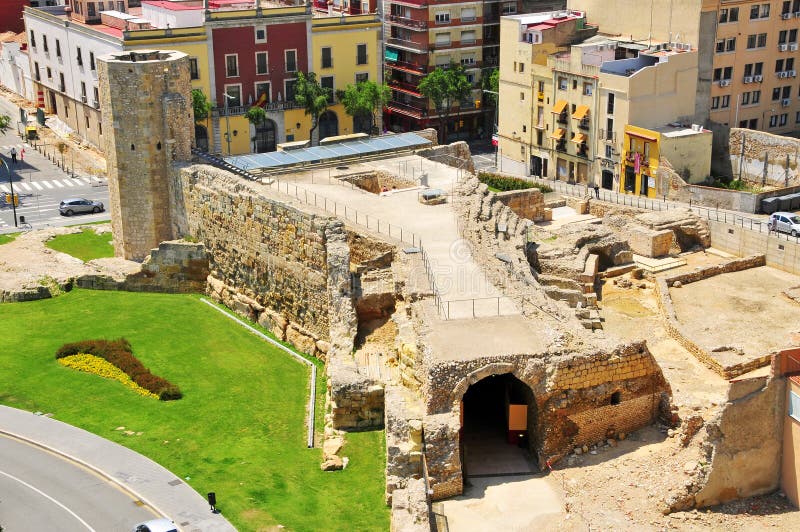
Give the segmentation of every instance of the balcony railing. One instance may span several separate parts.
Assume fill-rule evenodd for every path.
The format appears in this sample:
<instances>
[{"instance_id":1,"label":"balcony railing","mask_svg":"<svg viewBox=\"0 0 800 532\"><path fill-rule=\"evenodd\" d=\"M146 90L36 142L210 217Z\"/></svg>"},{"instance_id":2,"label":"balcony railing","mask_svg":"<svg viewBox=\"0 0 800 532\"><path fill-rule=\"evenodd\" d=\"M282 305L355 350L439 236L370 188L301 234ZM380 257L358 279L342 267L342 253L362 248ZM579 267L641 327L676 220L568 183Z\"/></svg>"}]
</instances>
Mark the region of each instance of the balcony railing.
<instances>
[{"instance_id":1,"label":"balcony railing","mask_svg":"<svg viewBox=\"0 0 800 532\"><path fill-rule=\"evenodd\" d=\"M415 106L407 103L392 100L387 103L387 108L394 110L401 111L407 114L410 114L419 118L426 117L427 115L427 110L423 107L419 106Z\"/></svg>"},{"instance_id":2,"label":"balcony railing","mask_svg":"<svg viewBox=\"0 0 800 532\"><path fill-rule=\"evenodd\" d=\"M648 157L645 157L643 153L639 153L640 157L639 158L639 165L645 167L649 167L649 161ZM635 164L635 152L628 152L625 159L628 163Z\"/></svg>"},{"instance_id":3,"label":"balcony railing","mask_svg":"<svg viewBox=\"0 0 800 532\"><path fill-rule=\"evenodd\" d=\"M426 8L429 4L429 0L390 0L388 3L390 7L393 3L394 4L402 6L406 6L416 8Z\"/></svg>"},{"instance_id":4,"label":"balcony railing","mask_svg":"<svg viewBox=\"0 0 800 532\"><path fill-rule=\"evenodd\" d=\"M608 142L616 142L616 132L612 130L610 130L600 129L600 139L605 141Z\"/></svg>"},{"instance_id":5,"label":"balcony railing","mask_svg":"<svg viewBox=\"0 0 800 532\"><path fill-rule=\"evenodd\" d=\"M254 105L239 105L241 106L218 107L212 108L212 116L232 116L243 115ZM266 103L263 107L265 111L278 111L301 108L302 106L293 101L284 101L282 102L272 102Z\"/></svg>"},{"instance_id":6,"label":"balcony railing","mask_svg":"<svg viewBox=\"0 0 800 532\"><path fill-rule=\"evenodd\" d=\"M585 120L581 120L577 123L579 128L584 130L588 130L590 126L590 122L591 121L583 119Z\"/></svg>"},{"instance_id":7,"label":"balcony railing","mask_svg":"<svg viewBox=\"0 0 800 532\"><path fill-rule=\"evenodd\" d=\"M566 141L562 140L556 143L555 147L556 151L562 152L566 153L567 149L566 148Z\"/></svg>"},{"instance_id":8,"label":"balcony railing","mask_svg":"<svg viewBox=\"0 0 800 532\"><path fill-rule=\"evenodd\" d=\"M393 88L408 91L421 96L421 94L419 91L418 85L399 80L390 80L386 81L390 88Z\"/></svg>"},{"instance_id":9,"label":"balcony railing","mask_svg":"<svg viewBox=\"0 0 800 532\"><path fill-rule=\"evenodd\" d=\"M427 52L429 48L428 43L421 43L398 38L394 37L390 37L386 39L387 44L420 52Z\"/></svg>"},{"instance_id":10,"label":"balcony railing","mask_svg":"<svg viewBox=\"0 0 800 532\"><path fill-rule=\"evenodd\" d=\"M567 124L568 122L567 112L564 112L557 115L556 119L557 123L562 124Z\"/></svg>"},{"instance_id":11,"label":"balcony railing","mask_svg":"<svg viewBox=\"0 0 800 532\"><path fill-rule=\"evenodd\" d=\"M405 27L417 30L426 30L428 27L428 22L423 20L416 20L409 18L396 15L388 15L387 18L388 21L395 24L399 26Z\"/></svg>"},{"instance_id":12,"label":"balcony railing","mask_svg":"<svg viewBox=\"0 0 800 532\"><path fill-rule=\"evenodd\" d=\"M428 69L427 65L424 65L397 60L392 60L386 59L385 61L386 65L390 68L395 67L420 73L421 75L427 73Z\"/></svg>"},{"instance_id":13,"label":"balcony railing","mask_svg":"<svg viewBox=\"0 0 800 532\"><path fill-rule=\"evenodd\" d=\"M484 67L494 67L498 66L499 61L497 57L484 57L482 62Z\"/></svg>"}]
</instances>

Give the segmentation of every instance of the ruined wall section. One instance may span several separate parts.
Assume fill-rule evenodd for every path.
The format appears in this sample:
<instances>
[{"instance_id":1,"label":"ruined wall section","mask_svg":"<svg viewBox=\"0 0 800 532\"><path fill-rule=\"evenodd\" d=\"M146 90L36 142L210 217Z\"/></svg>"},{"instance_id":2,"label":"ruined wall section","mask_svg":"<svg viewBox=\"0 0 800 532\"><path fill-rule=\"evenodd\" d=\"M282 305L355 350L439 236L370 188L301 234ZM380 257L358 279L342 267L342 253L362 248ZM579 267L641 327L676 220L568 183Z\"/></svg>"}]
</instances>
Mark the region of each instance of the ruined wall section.
<instances>
[{"instance_id":1,"label":"ruined wall section","mask_svg":"<svg viewBox=\"0 0 800 532\"><path fill-rule=\"evenodd\" d=\"M658 365L642 341L578 354L565 351L537 355L525 354L486 357L465 362L429 362L424 392L427 414L423 422L428 470L435 499L461 494L463 480L459 452L459 428L460 402L470 386L489 376L510 373L529 386L535 399L537 415L529 434L533 454L538 457L540 467L556 462L578 446L591 444L643 427L660 417L666 420L671 418L670 405L671 390Z\"/></svg>"}]
</instances>

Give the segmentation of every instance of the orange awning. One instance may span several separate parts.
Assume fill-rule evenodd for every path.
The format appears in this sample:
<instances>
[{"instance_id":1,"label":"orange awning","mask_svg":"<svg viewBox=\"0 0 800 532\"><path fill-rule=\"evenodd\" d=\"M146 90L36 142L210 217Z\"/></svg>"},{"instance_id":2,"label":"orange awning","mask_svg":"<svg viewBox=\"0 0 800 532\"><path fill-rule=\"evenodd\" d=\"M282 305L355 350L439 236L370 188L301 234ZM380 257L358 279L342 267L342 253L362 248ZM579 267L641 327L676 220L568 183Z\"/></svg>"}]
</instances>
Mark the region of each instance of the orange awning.
<instances>
[{"instance_id":1,"label":"orange awning","mask_svg":"<svg viewBox=\"0 0 800 532\"><path fill-rule=\"evenodd\" d=\"M569 103L565 100L558 100L555 104L553 108L552 113L557 114L561 114L567 106L568 104Z\"/></svg>"},{"instance_id":2,"label":"orange awning","mask_svg":"<svg viewBox=\"0 0 800 532\"><path fill-rule=\"evenodd\" d=\"M581 133L576 133L572 139L571 140L577 144L580 144L586 141L587 136Z\"/></svg>"},{"instance_id":3,"label":"orange awning","mask_svg":"<svg viewBox=\"0 0 800 532\"><path fill-rule=\"evenodd\" d=\"M563 128L558 128L552 133L551 138L558 140L562 139L564 137L565 131Z\"/></svg>"},{"instance_id":4,"label":"orange awning","mask_svg":"<svg viewBox=\"0 0 800 532\"><path fill-rule=\"evenodd\" d=\"M642 133L631 131L625 131L625 133L629 135L634 137L639 138L653 142L657 141L659 139L655 136L649 135Z\"/></svg>"},{"instance_id":5,"label":"orange awning","mask_svg":"<svg viewBox=\"0 0 800 532\"><path fill-rule=\"evenodd\" d=\"M589 107L586 105L580 105L580 107L579 105L574 113L573 112L572 118L577 120L581 120L585 118L589 111Z\"/></svg>"}]
</instances>

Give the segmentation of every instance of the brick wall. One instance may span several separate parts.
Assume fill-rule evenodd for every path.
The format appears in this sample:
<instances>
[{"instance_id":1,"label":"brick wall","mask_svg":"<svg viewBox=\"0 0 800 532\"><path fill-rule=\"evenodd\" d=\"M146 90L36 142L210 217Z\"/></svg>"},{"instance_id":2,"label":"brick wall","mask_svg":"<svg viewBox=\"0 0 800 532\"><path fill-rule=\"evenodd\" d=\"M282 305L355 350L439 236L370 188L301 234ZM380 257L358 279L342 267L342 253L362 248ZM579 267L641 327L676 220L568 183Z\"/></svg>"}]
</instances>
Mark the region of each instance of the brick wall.
<instances>
[{"instance_id":1,"label":"brick wall","mask_svg":"<svg viewBox=\"0 0 800 532\"><path fill-rule=\"evenodd\" d=\"M535 221L542 221L544 214L544 195L537 189L527 189L523 190L519 190L497 193L497 199L512 210L516 214L522 218Z\"/></svg>"},{"instance_id":2,"label":"brick wall","mask_svg":"<svg viewBox=\"0 0 800 532\"><path fill-rule=\"evenodd\" d=\"M659 401L657 395L645 395L614 405L607 405L568 416L568 419L578 427L578 431L572 440L574 446L590 445L604 440L610 437L615 437L621 433L629 433L650 424L658 413Z\"/></svg>"}]
</instances>

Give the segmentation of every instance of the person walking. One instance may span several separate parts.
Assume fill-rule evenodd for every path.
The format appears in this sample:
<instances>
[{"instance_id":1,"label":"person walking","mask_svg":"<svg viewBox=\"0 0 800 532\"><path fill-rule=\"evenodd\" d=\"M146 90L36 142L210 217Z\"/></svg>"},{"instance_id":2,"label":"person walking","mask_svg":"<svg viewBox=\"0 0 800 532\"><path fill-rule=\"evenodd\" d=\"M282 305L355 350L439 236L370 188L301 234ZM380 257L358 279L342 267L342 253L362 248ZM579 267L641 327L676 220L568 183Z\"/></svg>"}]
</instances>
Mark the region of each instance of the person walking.
<instances>
[{"instance_id":1,"label":"person walking","mask_svg":"<svg viewBox=\"0 0 800 532\"><path fill-rule=\"evenodd\" d=\"M17 152L15 147L12 147L10 151L11 161L12 159L12 164L16 164L17 162Z\"/></svg>"},{"instance_id":2,"label":"person walking","mask_svg":"<svg viewBox=\"0 0 800 532\"><path fill-rule=\"evenodd\" d=\"M593 186L596 198L599 199L599 190L600 188L598 184L596 182Z\"/></svg>"}]
</instances>

